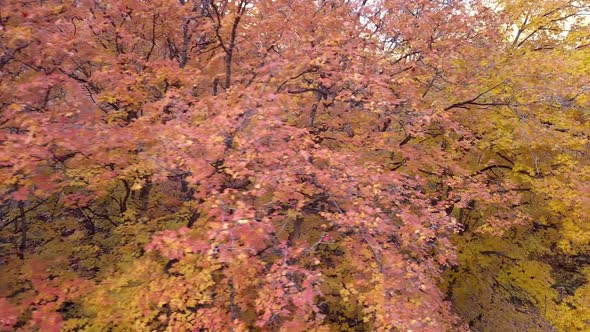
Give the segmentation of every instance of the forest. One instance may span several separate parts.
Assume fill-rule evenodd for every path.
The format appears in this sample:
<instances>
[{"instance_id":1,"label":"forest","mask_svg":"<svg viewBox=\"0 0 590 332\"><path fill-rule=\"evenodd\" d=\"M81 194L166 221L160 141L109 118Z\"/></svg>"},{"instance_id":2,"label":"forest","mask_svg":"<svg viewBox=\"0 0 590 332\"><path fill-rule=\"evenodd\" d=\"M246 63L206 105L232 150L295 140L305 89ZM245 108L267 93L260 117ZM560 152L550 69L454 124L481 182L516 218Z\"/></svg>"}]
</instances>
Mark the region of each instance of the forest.
<instances>
[{"instance_id":1,"label":"forest","mask_svg":"<svg viewBox=\"0 0 590 332\"><path fill-rule=\"evenodd\" d=\"M590 0L0 0L0 331L192 331L196 332L283 331L388 331L411 332L474 331L590 331Z\"/></svg>"}]
</instances>

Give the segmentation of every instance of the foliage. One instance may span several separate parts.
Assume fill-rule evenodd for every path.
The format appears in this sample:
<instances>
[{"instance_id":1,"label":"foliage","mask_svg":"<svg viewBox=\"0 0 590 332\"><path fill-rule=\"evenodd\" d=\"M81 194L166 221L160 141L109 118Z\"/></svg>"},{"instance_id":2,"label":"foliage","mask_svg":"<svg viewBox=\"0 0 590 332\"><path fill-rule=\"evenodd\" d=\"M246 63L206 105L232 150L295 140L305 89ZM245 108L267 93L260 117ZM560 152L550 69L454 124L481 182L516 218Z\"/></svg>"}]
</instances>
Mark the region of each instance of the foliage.
<instances>
[{"instance_id":1,"label":"foliage","mask_svg":"<svg viewBox=\"0 0 590 332\"><path fill-rule=\"evenodd\" d=\"M336 1L240 0L0 1L0 265L0 328L5 330L124 331L364 331L529 330L586 330L589 321L587 297L590 189L589 62L588 1Z\"/></svg>"}]
</instances>

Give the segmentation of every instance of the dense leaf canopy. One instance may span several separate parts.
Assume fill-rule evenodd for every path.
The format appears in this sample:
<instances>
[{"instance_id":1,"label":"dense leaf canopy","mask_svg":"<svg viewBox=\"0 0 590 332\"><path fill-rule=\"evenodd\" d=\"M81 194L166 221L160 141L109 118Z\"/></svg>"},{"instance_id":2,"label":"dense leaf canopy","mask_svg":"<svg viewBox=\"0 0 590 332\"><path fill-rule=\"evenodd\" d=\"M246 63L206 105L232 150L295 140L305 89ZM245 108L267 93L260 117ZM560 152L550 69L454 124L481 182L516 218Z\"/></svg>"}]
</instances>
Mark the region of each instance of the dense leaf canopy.
<instances>
[{"instance_id":1,"label":"dense leaf canopy","mask_svg":"<svg viewBox=\"0 0 590 332\"><path fill-rule=\"evenodd\" d=\"M502 1L296 0L0 0L0 330L39 331L473 331L589 331L590 325L590 19L589 0Z\"/></svg>"}]
</instances>

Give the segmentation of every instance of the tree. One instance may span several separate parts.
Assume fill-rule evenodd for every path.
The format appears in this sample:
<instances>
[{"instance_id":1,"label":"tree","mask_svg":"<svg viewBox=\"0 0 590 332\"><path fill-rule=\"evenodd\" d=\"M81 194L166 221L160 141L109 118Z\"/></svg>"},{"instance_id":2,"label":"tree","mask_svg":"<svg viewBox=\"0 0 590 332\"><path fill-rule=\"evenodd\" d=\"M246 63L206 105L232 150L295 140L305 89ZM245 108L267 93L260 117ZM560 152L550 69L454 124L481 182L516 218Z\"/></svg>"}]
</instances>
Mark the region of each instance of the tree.
<instances>
[{"instance_id":1,"label":"tree","mask_svg":"<svg viewBox=\"0 0 590 332\"><path fill-rule=\"evenodd\" d=\"M463 297L470 284L456 281L478 261L473 258L516 259L481 243L498 244L512 232L526 233L533 226L556 232L541 248L558 242L564 253L585 252L585 239L571 232L587 214L587 97L587 20L571 21L589 6L583 2L486 6L477 2L333 1L306 2L253 0L80 2L2 3L0 54L0 171L3 219L5 288L0 289L3 329L107 330L116 327L134 330L331 330L459 330L468 328L450 305L452 300L463 317L469 317ZM516 282L507 277L502 281L534 294L537 309L551 277L537 283L522 283L533 270L548 275L547 264L534 259L520 263L526 271ZM540 80L542 73L527 64L541 62L551 83ZM487 280L497 280L496 272L483 271ZM528 244L534 240L519 235L511 237ZM557 134L559 150L551 147ZM443 277L455 265L456 274ZM535 208L549 201L546 211ZM453 240L459 248L459 263Z\"/></svg>"},{"instance_id":2,"label":"tree","mask_svg":"<svg viewBox=\"0 0 590 332\"><path fill-rule=\"evenodd\" d=\"M495 87L466 106L470 116L477 119L469 126L481 140L471 159L477 158L479 176L485 175L495 183L510 183L520 194L522 202L509 206L527 216L529 221L513 229L502 238L485 236L481 231L489 231L487 225L481 223L481 202L460 213L462 225L476 232L458 239L459 271L450 279L449 298L454 297L459 312L477 329L501 330L517 326L530 330L549 330L546 320L562 331L587 329L583 304L574 300L583 294L586 281L587 230L584 224L588 214L588 191L582 183L587 182L588 150L587 50L587 2L546 2L533 4L525 1L503 3L505 38L509 43L502 51L486 59L482 68L488 71L486 86ZM460 113L464 120L468 113ZM498 317L511 317L510 321Z\"/></svg>"}]
</instances>

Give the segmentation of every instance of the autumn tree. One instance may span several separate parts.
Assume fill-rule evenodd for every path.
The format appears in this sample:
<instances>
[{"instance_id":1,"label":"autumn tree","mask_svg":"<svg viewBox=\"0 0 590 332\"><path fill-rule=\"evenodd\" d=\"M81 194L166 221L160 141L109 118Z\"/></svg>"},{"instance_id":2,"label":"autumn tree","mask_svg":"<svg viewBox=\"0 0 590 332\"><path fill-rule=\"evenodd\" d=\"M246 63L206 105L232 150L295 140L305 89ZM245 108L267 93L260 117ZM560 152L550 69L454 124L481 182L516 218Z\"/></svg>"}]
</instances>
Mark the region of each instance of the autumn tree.
<instances>
[{"instance_id":1,"label":"autumn tree","mask_svg":"<svg viewBox=\"0 0 590 332\"><path fill-rule=\"evenodd\" d=\"M561 331L584 330L588 328L586 306L580 299L586 293L588 240L586 222L588 215L588 151L588 23L587 19L588 1L550 1L532 4L527 1L510 1L497 4L504 14L500 30L504 36L504 48L482 59L479 76L490 90L467 103L456 103L455 111L480 139L475 153L466 162L474 163L474 176L484 176L492 183L509 183L522 199L519 203L512 203L511 207L526 216L528 221L499 237L486 234L490 229L483 222L482 205L496 209L492 200L476 201L473 205L459 211L460 221L467 230L457 241L460 251L458 272L451 278L448 293L462 314L475 329L503 330L515 325L527 330L550 330L547 321ZM512 317L508 322L500 317Z\"/></svg>"},{"instance_id":2,"label":"autumn tree","mask_svg":"<svg viewBox=\"0 0 590 332\"><path fill-rule=\"evenodd\" d=\"M271 331L333 330L346 331L436 331L492 328L502 311L488 309L489 302L501 304L514 324L534 317L538 327L552 323L564 330L586 327L574 316L583 310L586 287L561 293L553 283L558 262L587 253L588 159L588 40L587 1L500 2L406 1L165 0L0 2L0 138L1 248L0 327L4 329L76 330ZM519 303L530 312L521 319Z\"/></svg>"}]
</instances>

